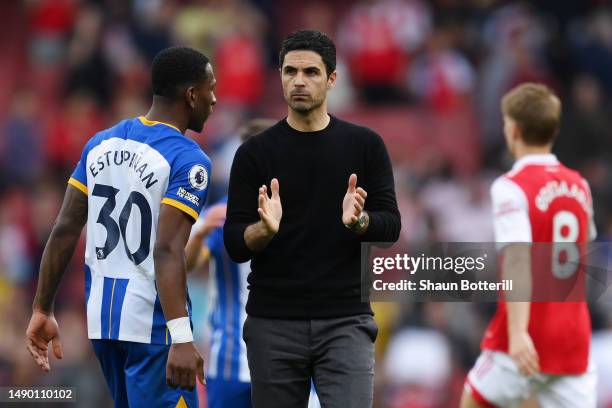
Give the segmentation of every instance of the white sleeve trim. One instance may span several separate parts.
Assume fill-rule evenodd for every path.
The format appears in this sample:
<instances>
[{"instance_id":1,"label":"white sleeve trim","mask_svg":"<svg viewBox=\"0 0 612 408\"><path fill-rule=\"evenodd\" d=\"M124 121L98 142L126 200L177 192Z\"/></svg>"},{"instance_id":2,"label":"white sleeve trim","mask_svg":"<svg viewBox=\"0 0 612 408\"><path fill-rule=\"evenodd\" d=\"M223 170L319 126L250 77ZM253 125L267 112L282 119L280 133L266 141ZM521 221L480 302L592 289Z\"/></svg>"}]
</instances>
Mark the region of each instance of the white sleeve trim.
<instances>
[{"instance_id":1,"label":"white sleeve trim","mask_svg":"<svg viewBox=\"0 0 612 408\"><path fill-rule=\"evenodd\" d=\"M527 198L523 190L514 182L506 177L500 177L495 181L491 187L491 196L493 212L493 220L495 239L497 243L497 248L500 249L510 243L523 242L532 243L532 233L529 215L529 207Z\"/></svg>"}]
</instances>

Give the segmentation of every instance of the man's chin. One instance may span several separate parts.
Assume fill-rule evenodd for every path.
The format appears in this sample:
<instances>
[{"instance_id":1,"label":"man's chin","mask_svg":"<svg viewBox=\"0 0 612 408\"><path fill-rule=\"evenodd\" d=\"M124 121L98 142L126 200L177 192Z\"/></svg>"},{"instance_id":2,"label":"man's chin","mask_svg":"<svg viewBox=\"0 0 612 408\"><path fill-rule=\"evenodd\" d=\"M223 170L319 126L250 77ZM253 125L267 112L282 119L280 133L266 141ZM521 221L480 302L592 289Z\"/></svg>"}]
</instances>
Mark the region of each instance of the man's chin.
<instances>
[{"instance_id":1,"label":"man's chin","mask_svg":"<svg viewBox=\"0 0 612 408\"><path fill-rule=\"evenodd\" d=\"M311 104L301 103L292 103L290 106L292 110L298 113L302 114L306 114L313 110L313 106Z\"/></svg>"}]
</instances>

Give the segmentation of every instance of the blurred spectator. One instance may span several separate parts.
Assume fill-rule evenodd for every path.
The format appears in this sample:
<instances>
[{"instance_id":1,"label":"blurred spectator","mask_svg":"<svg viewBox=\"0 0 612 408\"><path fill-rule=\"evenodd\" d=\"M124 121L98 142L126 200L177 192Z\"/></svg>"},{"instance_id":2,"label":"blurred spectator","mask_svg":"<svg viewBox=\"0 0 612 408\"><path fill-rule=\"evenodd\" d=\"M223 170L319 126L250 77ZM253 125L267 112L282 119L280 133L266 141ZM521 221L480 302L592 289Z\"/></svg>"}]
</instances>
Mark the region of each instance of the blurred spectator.
<instances>
[{"instance_id":1,"label":"blurred spectator","mask_svg":"<svg viewBox=\"0 0 612 408\"><path fill-rule=\"evenodd\" d=\"M385 358L384 374L387 379L387 386L392 388L389 406L393 408L432 407L440 406L440 402L444 399L445 393L441 391L447 388L451 372L450 346L445 336L435 330L415 327L407 327L397 332L390 342Z\"/></svg>"},{"instance_id":2,"label":"blurred spectator","mask_svg":"<svg viewBox=\"0 0 612 408\"><path fill-rule=\"evenodd\" d=\"M60 112L52 120L46 139L46 151L48 163L58 169L66 169L74 167L80 158L81 152L85 143L98 131L103 128L103 122L93 98L90 94L80 92L71 95L66 99L65 104Z\"/></svg>"},{"instance_id":3,"label":"blurred spectator","mask_svg":"<svg viewBox=\"0 0 612 408\"><path fill-rule=\"evenodd\" d=\"M462 322L463 326L459 331L461 336L469 335L470 319L465 317L466 308L457 303L413 303L407 312L405 324L399 328L390 340L383 364L383 374L387 388L385 392L386 406L393 408L439 408L456 405L457 396L461 393L465 370L458 362L455 354L465 353L465 339L454 334L452 324Z\"/></svg>"},{"instance_id":4,"label":"blurred spectator","mask_svg":"<svg viewBox=\"0 0 612 408\"><path fill-rule=\"evenodd\" d=\"M214 57L217 82L216 94L218 98L228 105L235 105L245 108L255 105L261 96L265 80L263 55L258 36L249 33L237 31L220 39ZM242 22L248 26L248 21Z\"/></svg>"},{"instance_id":5,"label":"blurred spectator","mask_svg":"<svg viewBox=\"0 0 612 408\"><path fill-rule=\"evenodd\" d=\"M24 2L28 8L29 20L29 31L31 36L30 45L30 57L34 63L52 64L60 62L64 58L66 51L66 43L69 34L73 27L75 16L78 10L76 0L31 0Z\"/></svg>"},{"instance_id":6,"label":"blurred spectator","mask_svg":"<svg viewBox=\"0 0 612 408\"><path fill-rule=\"evenodd\" d=\"M361 89L365 100L370 103L389 101L396 102L403 98L401 84L408 62L408 53L416 50L425 40L431 24L429 10L426 5L418 0L366 0L355 5L341 22L338 32L338 53L343 55L348 65L354 85Z\"/></svg>"},{"instance_id":7,"label":"blurred spectator","mask_svg":"<svg viewBox=\"0 0 612 408\"><path fill-rule=\"evenodd\" d=\"M604 99L599 82L592 76L584 75L576 78L573 83L569 100L565 104L560 133L555 144L555 151L560 159L567 165L571 167L581 168L586 162L598 159L609 162L612 158L612 145L607 143L612 135L612 121L609 116L607 103Z\"/></svg>"},{"instance_id":8,"label":"blurred spectator","mask_svg":"<svg viewBox=\"0 0 612 408\"><path fill-rule=\"evenodd\" d=\"M100 106L105 106L110 99L113 88L111 84L110 71L102 52L102 32L104 16L101 10L95 6L89 5L82 8L78 13L73 36L69 48L67 61L68 63L65 88L67 95L76 92L86 92L92 95Z\"/></svg>"},{"instance_id":9,"label":"blurred spectator","mask_svg":"<svg viewBox=\"0 0 612 408\"><path fill-rule=\"evenodd\" d=\"M443 242L491 242L493 238L493 229L488 189L490 182L479 178L458 180L447 173L439 177L429 179L421 194L421 199L426 210L433 214L438 232L438 239Z\"/></svg>"},{"instance_id":10,"label":"blurred spectator","mask_svg":"<svg viewBox=\"0 0 612 408\"><path fill-rule=\"evenodd\" d=\"M579 20L573 23L570 32L570 43L573 47L574 56L573 60L576 66L579 71L588 73L599 79L608 93L612 91L612 13L609 9L603 8L592 13L590 17L585 20Z\"/></svg>"},{"instance_id":11,"label":"blurred spectator","mask_svg":"<svg viewBox=\"0 0 612 408\"><path fill-rule=\"evenodd\" d=\"M11 109L5 123L0 131L0 169L5 183L10 180L14 184L26 184L32 182L41 171L43 167L42 124L38 119L40 115L40 108L35 93L26 88L17 92L13 99Z\"/></svg>"},{"instance_id":12,"label":"blurred spectator","mask_svg":"<svg viewBox=\"0 0 612 408\"><path fill-rule=\"evenodd\" d=\"M259 33L263 32L266 22L260 12L245 0L195 0L189 5L178 10L174 19L173 28L175 42L191 46L210 56L214 55L216 41L225 35L235 32L239 29L248 30L252 33Z\"/></svg>"},{"instance_id":13,"label":"blurred spectator","mask_svg":"<svg viewBox=\"0 0 612 408\"><path fill-rule=\"evenodd\" d=\"M151 62L156 54L163 49L172 45L171 41L172 37L171 26L175 11L175 2L167 0L137 0L133 2L133 24L130 25L134 41L137 47L142 53L147 62Z\"/></svg>"},{"instance_id":14,"label":"blurred spectator","mask_svg":"<svg viewBox=\"0 0 612 408\"><path fill-rule=\"evenodd\" d=\"M12 285L21 285L26 284L31 277L32 264L32 260L30 256L26 232L24 231L23 226L18 223L19 219L13 206L16 201L8 199L0 202L0 280Z\"/></svg>"},{"instance_id":15,"label":"blurred spectator","mask_svg":"<svg viewBox=\"0 0 612 408\"><path fill-rule=\"evenodd\" d=\"M221 1L216 0L205 2L196 2L191 6L179 11L175 19L174 31L178 41L194 47L212 57L217 83L216 96L226 104L247 108L256 104L261 96L265 79L264 68L264 50L262 46L266 28L266 22L260 12L244 0Z\"/></svg>"},{"instance_id":16,"label":"blurred spectator","mask_svg":"<svg viewBox=\"0 0 612 408\"><path fill-rule=\"evenodd\" d=\"M451 30L435 29L429 38L424 53L415 58L412 65L409 78L409 90L437 113L444 113L470 102L468 98L472 91L475 84L475 73L469 61L458 51L452 48Z\"/></svg>"}]
</instances>

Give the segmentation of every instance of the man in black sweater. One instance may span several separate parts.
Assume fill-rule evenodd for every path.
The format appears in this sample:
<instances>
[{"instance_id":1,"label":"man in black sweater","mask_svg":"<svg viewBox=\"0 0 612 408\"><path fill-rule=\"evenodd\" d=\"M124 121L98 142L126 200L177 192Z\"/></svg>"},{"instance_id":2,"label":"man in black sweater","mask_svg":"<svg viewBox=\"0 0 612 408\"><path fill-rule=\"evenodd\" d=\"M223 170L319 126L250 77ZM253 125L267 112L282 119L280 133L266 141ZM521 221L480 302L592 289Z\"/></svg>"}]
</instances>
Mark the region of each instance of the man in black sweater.
<instances>
[{"instance_id":1,"label":"man in black sweater","mask_svg":"<svg viewBox=\"0 0 612 408\"><path fill-rule=\"evenodd\" d=\"M360 242L394 242L398 238L401 224L395 196L391 164L383 140L374 131L341 120L327 113L326 95L336 81L334 44L324 33L310 30L302 30L285 37L280 54L281 79L289 116L267 130L244 143L236 153L231 171L227 215L224 231L226 250L236 263L252 260L244 335L252 381L252 402L255 407L304 407L307 401L311 377L323 407L370 407L372 403L374 357L374 343L377 332L369 302L361 302Z\"/></svg>"}]
</instances>

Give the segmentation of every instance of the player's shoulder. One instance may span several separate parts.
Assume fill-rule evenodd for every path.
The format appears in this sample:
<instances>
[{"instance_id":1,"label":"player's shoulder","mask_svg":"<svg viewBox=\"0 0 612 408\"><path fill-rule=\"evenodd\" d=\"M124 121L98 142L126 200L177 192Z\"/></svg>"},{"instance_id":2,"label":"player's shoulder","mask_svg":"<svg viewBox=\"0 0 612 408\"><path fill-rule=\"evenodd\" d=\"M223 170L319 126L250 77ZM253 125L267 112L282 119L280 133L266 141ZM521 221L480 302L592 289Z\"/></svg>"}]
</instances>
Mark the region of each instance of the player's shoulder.
<instances>
[{"instance_id":1,"label":"player's shoulder","mask_svg":"<svg viewBox=\"0 0 612 408\"><path fill-rule=\"evenodd\" d=\"M491 197L495 200L500 200L512 198L518 200L523 200L525 196L523 188L507 173L505 173L495 179L491 185L490 189Z\"/></svg>"},{"instance_id":2,"label":"player's shoulder","mask_svg":"<svg viewBox=\"0 0 612 408\"><path fill-rule=\"evenodd\" d=\"M562 178L566 180L570 183L574 183L580 185L587 191L590 196L591 193L590 186L588 182L584 176L576 169L570 168L564 165L561 165L562 171Z\"/></svg>"},{"instance_id":3,"label":"player's shoulder","mask_svg":"<svg viewBox=\"0 0 612 408\"><path fill-rule=\"evenodd\" d=\"M583 176L576 170L567 166L559 161L550 164L530 165L518 168L507 173L508 177L515 181L521 185L536 185L545 184L551 181L559 181L563 180L569 183L576 183L587 184L587 183Z\"/></svg>"},{"instance_id":4,"label":"player's shoulder","mask_svg":"<svg viewBox=\"0 0 612 408\"><path fill-rule=\"evenodd\" d=\"M173 136L173 139L176 138L176 145L172 152L170 152L168 157L173 165L192 164L196 163L204 165L207 167L211 167L211 160L198 143L193 140L181 135L182 136Z\"/></svg>"},{"instance_id":5,"label":"player's shoulder","mask_svg":"<svg viewBox=\"0 0 612 408\"><path fill-rule=\"evenodd\" d=\"M196 141L169 126L157 126L156 133L151 137L146 138L142 142L148 145L155 150L169 163L171 167L180 166L186 163L200 163L210 166L211 160Z\"/></svg>"},{"instance_id":6,"label":"player's shoulder","mask_svg":"<svg viewBox=\"0 0 612 408\"><path fill-rule=\"evenodd\" d=\"M579 171L575 169L569 167L561 163L559 163L559 168L563 175L564 175L568 178L579 180L586 182L585 179Z\"/></svg>"},{"instance_id":7,"label":"player's shoulder","mask_svg":"<svg viewBox=\"0 0 612 408\"><path fill-rule=\"evenodd\" d=\"M86 143L83 150L87 153L100 144L109 139L117 137L124 137L121 135L125 135L132 124L130 119L125 119L109 127L99 131L92 136Z\"/></svg>"},{"instance_id":8,"label":"player's shoulder","mask_svg":"<svg viewBox=\"0 0 612 408\"><path fill-rule=\"evenodd\" d=\"M518 185L512 176L511 172L507 172L503 174L494 179L494 180L491 185L491 189L496 189L511 188L518 187Z\"/></svg>"}]
</instances>

